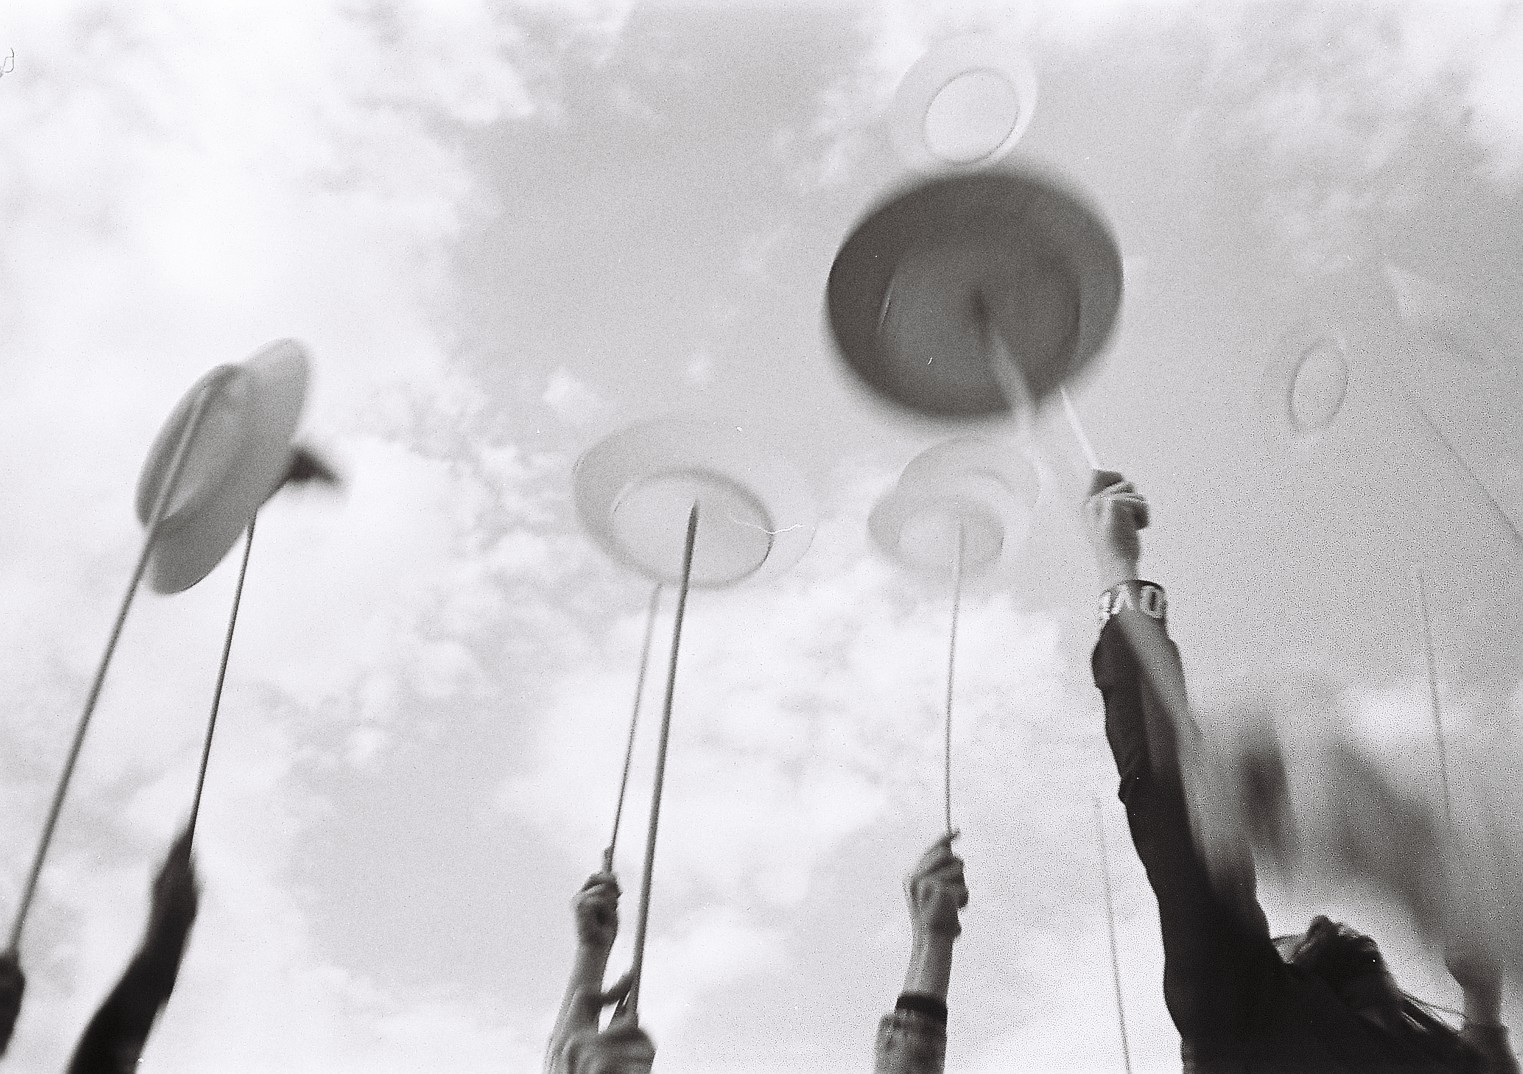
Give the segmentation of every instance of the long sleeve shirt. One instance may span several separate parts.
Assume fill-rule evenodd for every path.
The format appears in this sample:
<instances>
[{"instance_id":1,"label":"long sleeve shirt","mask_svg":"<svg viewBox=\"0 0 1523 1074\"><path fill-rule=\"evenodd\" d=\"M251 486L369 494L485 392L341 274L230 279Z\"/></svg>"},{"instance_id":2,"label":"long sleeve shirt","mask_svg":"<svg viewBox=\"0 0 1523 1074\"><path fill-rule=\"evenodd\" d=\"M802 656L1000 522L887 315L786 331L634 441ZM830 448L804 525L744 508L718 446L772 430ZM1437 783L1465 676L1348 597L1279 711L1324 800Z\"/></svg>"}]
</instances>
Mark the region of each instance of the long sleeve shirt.
<instances>
[{"instance_id":1,"label":"long sleeve shirt","mask_svg":"<svg viewBox=\"0 0 1523 1074\"><path fill-rule=\"evenodd\" d=\"M1510 1074L1519 1070L1502 1027L1467 1026L1461 1035L1470 1047L1466 1056L1424 1055L1422 1042L1390 1032L1354 1011L1321 979L1281 960L1254 892L1251 856L1244 850L1225 859L1240 863L1236 875L1210 869L1193 833L1187 793L1187 761L1198 732L1188 714L1179 652L1166 633L1162 589L1146 582L1130 582L1101 601L1106 619L1092 657L1093 677L1104 699L1106 732L1120 775L1119 796L1125 807L1132 838L1157 900L1165 954L1164 987L1166 1005L1180 1033L1185 1074L1365 1074L1410 1071Z\"/></svg>"}]
</instances>

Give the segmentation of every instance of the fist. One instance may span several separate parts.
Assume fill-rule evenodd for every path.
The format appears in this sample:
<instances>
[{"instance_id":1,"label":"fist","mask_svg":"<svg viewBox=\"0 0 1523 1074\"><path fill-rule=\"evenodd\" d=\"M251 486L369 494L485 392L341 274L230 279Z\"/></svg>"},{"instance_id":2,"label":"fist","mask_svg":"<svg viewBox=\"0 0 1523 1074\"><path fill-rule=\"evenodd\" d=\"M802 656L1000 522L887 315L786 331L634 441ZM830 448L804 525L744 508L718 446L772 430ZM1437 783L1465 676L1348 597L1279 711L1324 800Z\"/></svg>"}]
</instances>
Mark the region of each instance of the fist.
<instances>
[{"instance_id":1,"label":"fist","mask_svg":"<svg viewBox=\"0 0 1523 1074\"><path fill-rule=\"evenodd\" d=\"M1502 970L1499 962L1487 952L1481 944L1472 940L1450 940L1446 945L1444 956L1446 967L1454 979L1466 993L1499 996L1502 988Z\"/></svg>"},{"instance_id":2,"label":"fist","mask_svg":"<svg viewBox=\"0 0 1523 1074\"><path fill-rule=\"evenodd\" d=\"M25 987L25 977L20 967L17 952L13 948L0 955L0 1055L5 1051L19 1014Z\"/></svg>"},{"instance_id":3,"label":"fist","mask_svg":"<svg viewBox=\"0 0 1523 1074\"><path fill-rule=\"evenodd\" d=\"M926 851L906 881L906 895L915 932L925 935L958 936L960 931L959 911L968 903L968 891L965 880L963 862L950 848L956 833L948 833L940 838Z\"/></svg>"},{"instance_id":4,"label":"fist","mask_svg":"<svg viewBox=\"0 0 1523 1074\"><path fill-rule=\"evenodd\" d=\"M1135 564L1140 555L1139 531L1148 525L1149 511L1146 499L1120 473L1112 471L1095 471L1084 509L1091 544L1098 558L1103 561Z\"/></svg>"},{"instance_id":5,"label":"fist","mask_svg":"<svg viewBox=\"0 0 1523 1074\"><path fill-rule=\"evenodd\" d=\"M187 827L179 836L169 850L152 887L151 922L156 925L193 919L198 906L199 888L191 853L191 833Z\"/></svg>"},{"instance_id":6,"label":"fist","mask_svg":"<svg viewBox=\"0 0 1523 1074\"><path fill-rule=\"evenodd\" d=\"M604 1031L588 1030L572 1038L565 1051L565 1069L572 1074L650 1074L655 1056L655 1047L649 1036L631 1019L617 1015Z\"/></svg>"},{"instance_id":7,"label":"fist","mask_svg":"<svg viewBox=\"0 0 1523 1074\"><path fill-rule=\"evenodd\" d=\"M620 889L612 873L601 872L591 875L572 901L578 939L582 945L602 949L611 948L618 931L617 905Z\"/></svg>"}]
</instances>

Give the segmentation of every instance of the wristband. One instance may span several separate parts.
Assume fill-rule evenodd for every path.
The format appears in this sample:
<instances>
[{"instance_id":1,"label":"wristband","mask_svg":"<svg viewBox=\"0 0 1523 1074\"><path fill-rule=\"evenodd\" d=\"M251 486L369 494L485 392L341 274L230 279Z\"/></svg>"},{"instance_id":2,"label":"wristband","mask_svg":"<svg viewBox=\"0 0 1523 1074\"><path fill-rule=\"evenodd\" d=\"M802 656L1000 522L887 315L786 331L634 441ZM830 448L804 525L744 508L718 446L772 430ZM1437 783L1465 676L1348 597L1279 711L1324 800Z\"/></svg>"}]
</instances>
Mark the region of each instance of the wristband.
<instances>
[{"instance_id":1,"label":"wristband","mask_svg":"<svg viewBox=\"0 0 1523 1074\"><path fill-rule=\"evenodd\" d=\"M1140 611L1161 622L1166 619L1167 601L1163 588L1152 582L1134 579L1119 583L1102 592L1099 597L1098 622L1103 626L1110 618L1128 609Z\"/></svg>"},{"instance_id":2,"label":"wristband","mask_svg":"<svg viewBox=\"0 0 1523 1074\"><path fill-rule=\"evenodd\" d=\"M924 1016L941 1025L946 1025L948 1018L948 1010L945 1002L936 996L927 993L905 992L898 997L896 1004L896 1010L916 1013Z\"/></svg>"}]
</instances>

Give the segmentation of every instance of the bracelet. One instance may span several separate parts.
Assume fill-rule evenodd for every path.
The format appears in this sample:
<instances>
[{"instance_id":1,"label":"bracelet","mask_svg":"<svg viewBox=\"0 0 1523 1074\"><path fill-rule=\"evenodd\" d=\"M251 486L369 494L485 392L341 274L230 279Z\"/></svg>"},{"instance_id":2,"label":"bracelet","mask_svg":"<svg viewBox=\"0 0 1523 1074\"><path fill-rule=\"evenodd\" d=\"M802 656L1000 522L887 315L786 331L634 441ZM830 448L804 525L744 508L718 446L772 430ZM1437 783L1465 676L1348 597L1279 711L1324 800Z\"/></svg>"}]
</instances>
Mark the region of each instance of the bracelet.
<instances>
[{"instance_id":1,"label":"bracelet","mask_svg":"<svg viewBox=\"0 0 1523 1074\"><path fill-rule=\"evenodd\" d=\"M944 1026L948 1019L948 1010L945 1002L938 997L926 993L904 992L897 999L896 1010L920 1014Z\"/></svg>"},{"instance_id":2,"label":"bracelet","mask_svg":"<svg viewBox=\"0 0 1523 1074\"><path fill-rule=\"evenodd\" d=\"M1162 621L1166 619L1167 601L1163 588L1152 582L1134 579L1119 583L1102 592L1099 597L1098 620L1102 626L1112 617L1127 609L1139 610L1154 619Z\"/></svg>"}]
</instances>

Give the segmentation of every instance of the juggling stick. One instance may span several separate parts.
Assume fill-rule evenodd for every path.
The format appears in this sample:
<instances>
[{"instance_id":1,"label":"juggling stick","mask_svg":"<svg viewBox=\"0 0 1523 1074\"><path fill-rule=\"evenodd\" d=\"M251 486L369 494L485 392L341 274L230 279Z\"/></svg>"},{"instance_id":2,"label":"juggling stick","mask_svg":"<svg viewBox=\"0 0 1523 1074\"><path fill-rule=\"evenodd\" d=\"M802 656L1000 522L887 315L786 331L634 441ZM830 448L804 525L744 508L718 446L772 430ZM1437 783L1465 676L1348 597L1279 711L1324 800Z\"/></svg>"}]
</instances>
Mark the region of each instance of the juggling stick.
<instances>
[{"instance_id":1,"label":"juggling stick","mask_svg":"<svg viewBox=\"0 0 1523 1074\"><path fill-rule=\"evenodd\" d=\"M949 836L954 832L951 814L952 744L952 726L957 634L965 552L965 531L963 522L959 520L957 527L957 536L954 567L953 597L950 623L945 704L944 735L944 806L945 830Z\"/></svg>"},{"instance_id":2,"label":"juggling stick","mask_svg":"<svg viewBox=\"0 0 1523 1074\"><path fill-rule=\"evenodd\" d=\"M177 444L166 477L150 512L143 545L90 688L64 767L55 790L10 932L8 950L16 950L19 946L24 924L35 895L41 871L88 727L102 690L109 665L137 590L150 560L166 509L179 478L205 411L210 392L202 391L198 396Z\"/></svg>"},{"instance_id":3,"label":"juggling stick","mask_svg":"<svg viewBox=\"0 0 1523 1074\"><path fill-rule=\"evenodd\" d=\"M1353 370L1345 343L1336 331L1313 323L1294 330L1283 343L1285 354L1266 367L1259 391L1262 401L1268 408L1275 426L1296 440L1310 443L1331 428L1341 411ZM1398 370L1387 369L1384 378L1481 492L1488 505L1519 545L1523 547L1523 529L1414 392ZM1336 397L1325 413L1313 421L1304 420L1295 406L1296 385L1307 363L1315 359L1337 361L1339 379Z\"/></svg>"},{"instance_id":4,"label":"juggling stick","mask_svg":"<svg viewBox=\"0 0 1523 1074\"><path fill-rule=\"evenodd\" d=\"M1094 801L1100 867L1112 976L1118 1019L1119 1032L1125 1069L1128 1074L1132 1071L1119 967L1118 946L1115 929L1113 901L1108 861L1108 854L1101 803L1098 797Z\"/></svg>"},{"instance_id":5,"label":"juggling stick","mask_svg":"<svg viewBox=\"0 0 1523 1074\"><path fill-rule=\"evenodd\" d=\"M1019 362L1013 354L1008 343L980 304L979 311L992 355L990 369L1012 412L1019 413L1033 406L1031 393ZM1067 422L1091 470L1098 471L1101 467L1093 445L1082 424L1065 385L1061 385L1058 390Z\"/></svg>"},{"instance_id":6,"label":"juggling stick","mask_svg":"<svg viewBox=\"0 0 1523 1074\"><path fill-rule=\"evenodd\" d=\"M225 679L255 531L255 519L251 519L246 534L245 545L241 562L214 690L214 694L201 755L197 782L187 829L191 841L193 841Z\"/></svg>"},{"instance_id":7,"label":"juggling stick","mask_svg":"<svg viewBox=\"0 0 1523 1074\"><path fill-rule=\"evenodd\" d=\"M1402 320L1409 327L1450 348L1457 346L1467 359L1488 369L1505 363L1505 356L1517 348L1518 338L1497 311L1484 302L1462 294L1394 264L1386 263L1383 268ZM1512 515L1419 402L1407 384L1400 381L1403 393L1425 422L1481 489L1488 502L1519 542L1523 544L1519 521Z\"/></svg>"},{"instance_id":8,"label":"juggling stick","mask_svg":"<svg viewBox=\"0 0 1523 1074\"><path fill-rule=\"evenodd\" d=\"M656 618L662 586L658 583L652 590L640 654L638 673L622 771L610 841L604 852L604 872L612 873L616 845L627 787L641 704L645 683Z\"/></svg>"},{"instance_id":9,"label":"juggling stick","mask_svg":"<svg viewBox=\"0 0 1523 1074\"><path fill-rule=\"evenodd\" d=\"M980 438L957 438L928 448L906 466L895 487L878 500L868 518L868 532L883 552L904 567L939 581L949 565L952 593L945 692L943 777L945 830L951 834L951 763L957 639L964 575L990 569L1018 544L1027 522L1019 494L1029 484L1007 458L994 456L995 444Z\"/></svg>"},{"instance_id":10,"label":"juggling stick","mask_svg":"<svg viewBox=\"0 0 1523 1074\"><path fill-rule=\"evenodd\" d=\"M636 1014L648 919L654 852L667 754L679 643L689 589L722 588L789 567L808 548L815 524L814 504L797 473L779 459L757 455L753 444L731 427L696 421L667 419L635 425L609 436L584 453L575 466L573 485L578 515L587 532L612 558L662 585L679 585L679 597L653 793L632 984L614 1015ZM690 505L689 528L679 554L671 521L676 510ZM706 523L700 536L697 525L700 508ZM612 866L612 846L605 853L605 864Z\"/></svg>"},{"instance_id":11,"label":"juggling stick","mask_svg":"<svg viewBox=\"0 0 1523 1074\"><path fill-rule=\"evenodd\" d=\"M1523 547L1523 530L1497 498L1489 486L1461 454L1453 442L1432 418L1426 409L1404 383L1397 379L1396 384L1399 391L1428 428L1481 491L1484 498L1519 545Z\"/></svg>"},{"instance_id":12,"label":"juggling stick","mask_svg":"<svg viewBox=\"0 0 1523 1074\"><path fill-rule=\"evenodd\" d=\"M674 696L679 648L691 573L699 516L699 508L696 501L690 510L687 527L682 574L679 586L661 727L659 739L642 880L629 990L620 1010L626 1009L631 1020L638 1022L638 1003L643 967L655 851Z\"/></svg>"},{"instance_id":13,"label":"juggling stick","mask_svg":"<svg viewBox=\"0 0 1523 1074\"><path fill-rule=\"evenodd\" d=\"M1034 404L1031 390L1023 369L1008 342L995 324L982 295L974 295L975 315L978 319L989 350L993 356L989 364L991 373L1010 411L1015 414L1032 409Z\"/></svg>"},{"instance_id":14,"label":"juggling stick","mask_svg":"<svg viewBox=\"0 0 1523 1074\"><path fill-rule=\"evenodd\" d=\"M1098 457L1075 408L1066 387L1060 389L1061 402L1069 425L1091 470L1096 471L1103 470Z\"/></svg>"},{"instance_id":15,"label":"juggling stick","mask_svg":"<svg viewBox=\"0 0 1523 1074\"><path fill-rule=\"evenodd\" d=\"M1448 773L1447 752L1442 720L1436 656L1426 595L1424 575L1420 566L1413 566L1412 573L1421 620L1429 688L1431 712L1437 752L1440 781L1446 818L1452 823L1453 818Z\"/></svg>"}]
</instances>

